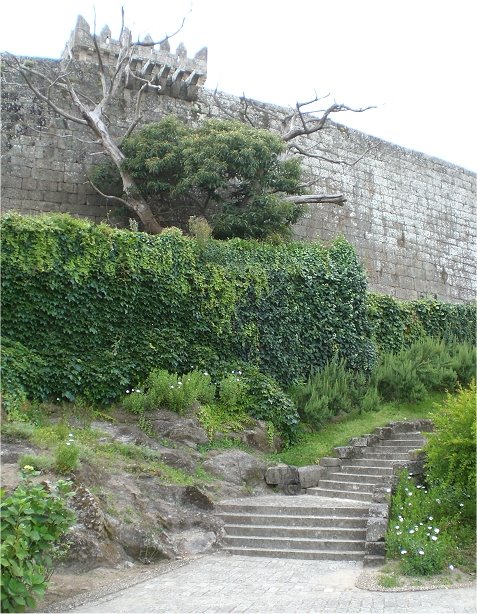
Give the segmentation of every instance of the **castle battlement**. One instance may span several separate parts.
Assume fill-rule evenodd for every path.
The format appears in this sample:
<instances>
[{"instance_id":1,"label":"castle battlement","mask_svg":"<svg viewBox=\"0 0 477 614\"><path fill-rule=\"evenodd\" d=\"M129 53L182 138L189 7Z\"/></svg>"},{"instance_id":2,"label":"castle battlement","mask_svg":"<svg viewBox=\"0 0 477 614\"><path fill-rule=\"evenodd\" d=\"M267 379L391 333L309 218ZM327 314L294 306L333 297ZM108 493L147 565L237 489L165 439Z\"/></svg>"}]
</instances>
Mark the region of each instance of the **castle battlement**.
<instances>
[{"instance_id":1,"label":"castle battlement","mask_svg":"<svg viewBox=\"0 0 477 614\"><path fill-rule=\"evenodd\" d=\"M202 48L193 58L187 57L187 50L183 43L178 44L175 53L171 52L169 41L165 41L158 46L152 44L153 40L149 34L139 44L132 42L131 32L125 27L122 32L121 40L112 40L110 28L105 25L96 39L103 61L109 65L115 64L121 49L126 44L130 45L131 53L130 69L138 75L149 80L155 85L159 85L160 89L153 89L156 93L186 100L193 100L197 98L199 88L204 85L207 75L207 47ZM97 53L95 49L94 40L89 24L82 16L78 16L76 24L63 53L63 59L72 58L79 61L90 63L97 63ZM126 79L125 86L129 89L135 89L140 87L140 83L130 75Z\"/></svg>"}]
</instances>

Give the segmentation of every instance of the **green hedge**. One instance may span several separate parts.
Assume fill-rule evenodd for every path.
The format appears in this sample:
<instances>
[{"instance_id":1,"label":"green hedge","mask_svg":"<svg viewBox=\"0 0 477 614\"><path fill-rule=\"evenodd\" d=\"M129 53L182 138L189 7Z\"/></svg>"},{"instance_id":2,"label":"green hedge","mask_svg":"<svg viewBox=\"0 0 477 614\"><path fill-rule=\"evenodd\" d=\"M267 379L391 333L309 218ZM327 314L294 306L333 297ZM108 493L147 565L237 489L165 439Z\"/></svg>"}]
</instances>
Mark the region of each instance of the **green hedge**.
<instances>
[{"instance_id":1,"label":"green hedge","mask_svg":"<svg viewBox=\"0 0 477 614\"><path fill-rule=\"evenodd\" d=\"M155 367L184 373L194 367L220 369L226 364L250 362L285 385L306 376L311 369L322 366L336 353L354 369L369 371L375 359L367 317L365 277L351 246L344 240L336 240L329 248L302 242L274 245L241 240L211 241L202 247L173 228L156 237L92 224L63 215L30 217L8 214L2 220L2 274L3 336L16 342L3 346L14 355L5 360L6 382L19 382L32 398L73 398L79 395L96 402L108 403L118 398L128 386L143 379ZM33 356L31 379L19 354L20 343L26 354ZM7 372L17 365L21 371L15 375Z\"/></svg>"},{"instance_id":2,"label":"green hedge","mask_svg":"<svg viewBox=\"0 0 477 614\"><path fill-rule=\"evenodd\" d=\"M443 303L436 300L401 301L389 296L370 293L367 298L369 319L372 329L372 337L377 347L380 352L396 352L405 347L409 346L418 339L427 336L447 340L466 341L474 344L476 337L476 304L453 304Z\"/></svg>"}]
</instances>

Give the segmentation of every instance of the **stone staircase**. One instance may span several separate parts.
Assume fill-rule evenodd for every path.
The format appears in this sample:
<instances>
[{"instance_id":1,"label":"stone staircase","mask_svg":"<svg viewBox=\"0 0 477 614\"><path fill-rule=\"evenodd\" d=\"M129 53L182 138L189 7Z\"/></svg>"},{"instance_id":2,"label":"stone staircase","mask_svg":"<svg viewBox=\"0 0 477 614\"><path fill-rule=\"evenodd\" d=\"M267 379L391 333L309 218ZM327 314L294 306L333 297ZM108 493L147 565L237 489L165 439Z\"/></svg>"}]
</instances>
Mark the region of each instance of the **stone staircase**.
<instances>
[{"instance_id":1,"label":"stone staircase","mask_svg":"<svg viewBox=\"0 0 477 614\"><path fill-rule=\"evenodd\" d=\"M224 548L230 553L243 555L324 560L363 560L370 565L378 564L384 561L384 534L386 525L394 466L402 467L410 462L409 451L421 448L425 440L420 431L414 430L403 431L402 423L395 423L400 426L397 431L387 427L377 430L380 434L354 438L352 446L337 448L335 452L339 458L322 459L324 466L317 467L319 476L318 483L301 491L297 496L275 495L221 502L217 507L217 512L224 524L225 535Z\"/></svg>"},{"instance_id":2,"label":"stone staircase","mask_svg":"<svg viewBox=\"0 0 477 614\"><path fill-rule=\"evenodd\" d=\"M399 433L388 439L380 440L379 444L371 446L363 446L363 451L358 457L345 459L338 471L330 470L326 472L324 479L320 479L318 486L306 490L309 495L356 500L371 503L373 498L374 489L376 485L390 483L393 473L393 465L406 463L409 459L409 451L422 447L424 439L420 432L411 432L407 433Z\"/></svg>"}]
</instances>

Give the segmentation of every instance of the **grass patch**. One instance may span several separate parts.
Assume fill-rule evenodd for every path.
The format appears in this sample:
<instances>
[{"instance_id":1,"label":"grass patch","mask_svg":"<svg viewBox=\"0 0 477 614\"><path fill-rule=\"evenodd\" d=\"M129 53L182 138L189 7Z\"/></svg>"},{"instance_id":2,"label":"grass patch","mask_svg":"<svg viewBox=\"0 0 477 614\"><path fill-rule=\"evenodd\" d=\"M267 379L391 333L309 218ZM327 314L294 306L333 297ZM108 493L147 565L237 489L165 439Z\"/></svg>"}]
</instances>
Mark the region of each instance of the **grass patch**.
<instances>
[{"instance_id":1,"label":"grass patch","mask_svg":"<svg viewBox=\"0 0 477 614\"><path fill-rule=\"evenodd\" d=\"M380 404L380 410L347 416L341 422L329 423L316 432L302 434L298 443L279 453L268 455L269 460L299 466L317 463L320 458L332 455L333 447L345 445L351 437L370 433L376 428L384 425L391 421L409 420L429 417L434 403L442 401L445 397L445 393L433 393L426 399L417 403L392 402Z\"/></svg>"},{"instance_id":2,"label":"grass patch","mask_svg":"<svg viewBox=\"0 0 477 614\"><path fill-rule=\"evenodd\" d=\"M378 579L378 585L384 588L394 588L398 586L399 586L399 580L396 576L388 574L387 574L380 576Z\"/></svg>"}]
</instances>

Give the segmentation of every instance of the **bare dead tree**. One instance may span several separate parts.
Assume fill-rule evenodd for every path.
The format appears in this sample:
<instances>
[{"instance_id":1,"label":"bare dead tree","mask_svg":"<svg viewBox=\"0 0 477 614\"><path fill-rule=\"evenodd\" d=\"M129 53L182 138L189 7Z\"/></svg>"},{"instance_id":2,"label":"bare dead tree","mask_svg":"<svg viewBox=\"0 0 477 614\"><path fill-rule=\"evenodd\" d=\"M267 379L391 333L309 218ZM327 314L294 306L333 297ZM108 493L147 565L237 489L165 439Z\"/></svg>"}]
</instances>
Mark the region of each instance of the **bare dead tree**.
<instances>
[{"instance_id":1,"label":"bare dead tree","mask_svg":"<svg viewBox=\"0 0 477 614\"><path fill-rule=\"evenodd\" d=\"M122 24L119 39L119 51L112 65L104 57L95 31L92 36L97 63L97 70L101 87L98 99L92 99L73 78L75 74L75 62L71 49L61 64L61 70L56 76L52 76L14 55L5 53L5 61L22 79L35 96L42 101L56 114L68 122L87 127L97 137L95 141L118 168L122 181L124 198L108 196L102 193L97 187L92 187L105 198L119 202L134 212L141 221L146 231L152 234L161 233L163 227L139 192L131 175L123 166L124 155L120 148L121 141L130 135L142 118L141 113L144 92L158 90L162 87L147 77L147 69L137 73L133 68L133 58L136 47L143 46L163 45L183 28L185 17L177 31L158 41L149 40L133 43L131 33L124 25L124 11L122 11ZM120 89L128 79L134 79L138 84L134 109L134 115L129 125L120 138L114 138L110 130L107 112Z\"/></svg>"},{"instance_id":2,"label":"bare dead tree","mask_svg":"<svg viewBox=\"0 0 477 614\"><path fill-rule=\"evenodd\" d=\"M375 107L354 108L334 102L330 105L322 109L315 109L313 105L327 98L329 96L320 97L316 96L311 100L304 102L299 102L287 113L274 112L267 106L267 115L274 120L276 129L287 146L287 154L296 154L306 157L322 160L331 164L338 165L353 166L363 159L375 147L369 147L354 160L348 161L337 157L325 149L315 146L313 150L297 141L302 137L306 137L328 128L330 116L337 113L346 112L361 113ZM311 204L320 203L333 204L341 206L346 202L345 194L321 194L293 195L285 197L286 200L300 204ZM261 107L259 103L243 95L240 99L242 107L240 111L243 121L254 127L258 127L257 117L260 117ZM215 103L224 115L236 120L236 116L232 113L222 104L216 89L213 96Z\"/></svg>"}]
</instances>

